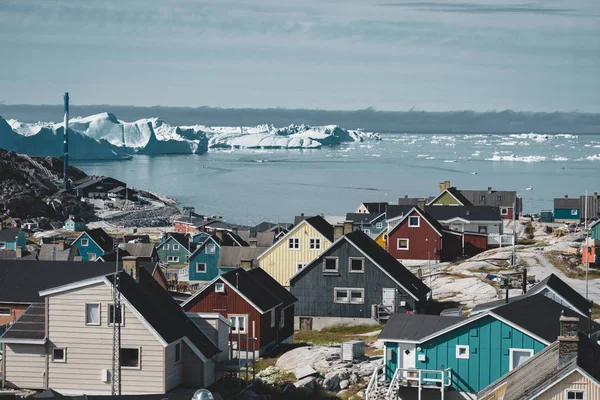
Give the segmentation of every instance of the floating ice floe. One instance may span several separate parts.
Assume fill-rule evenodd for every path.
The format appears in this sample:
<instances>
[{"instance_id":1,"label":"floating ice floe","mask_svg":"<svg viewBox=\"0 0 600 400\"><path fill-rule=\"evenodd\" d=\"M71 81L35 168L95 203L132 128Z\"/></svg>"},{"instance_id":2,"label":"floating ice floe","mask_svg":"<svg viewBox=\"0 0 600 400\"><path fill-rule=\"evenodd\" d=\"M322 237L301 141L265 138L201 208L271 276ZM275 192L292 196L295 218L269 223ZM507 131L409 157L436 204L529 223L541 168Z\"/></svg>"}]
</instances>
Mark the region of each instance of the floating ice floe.
<instances>
[{"instance_id":1,"label":"floating ice floe","mask_svg":"<svg viewBox=\"0 0 600 400\"><path fill-rule=\"evenodd\" d=\"M552 157L552 161L568 161L570 160L566 157L557 156L553 158Z\"/></svg>"},{"instance_id":2,"label":"floating ice floe","mask_svg":"<svg viewBox=\"0 0 600 400\"><path fill-rule=\"evenodd\" d=\"M513 154L507 155L503 155L495 154L490 158L486 158L487 161L502 161L521 162L532 163L537 162L544 161L548 158L544 156L536 156L532 155L528 156L518 156Z\"/></svg>"}]
</instances>

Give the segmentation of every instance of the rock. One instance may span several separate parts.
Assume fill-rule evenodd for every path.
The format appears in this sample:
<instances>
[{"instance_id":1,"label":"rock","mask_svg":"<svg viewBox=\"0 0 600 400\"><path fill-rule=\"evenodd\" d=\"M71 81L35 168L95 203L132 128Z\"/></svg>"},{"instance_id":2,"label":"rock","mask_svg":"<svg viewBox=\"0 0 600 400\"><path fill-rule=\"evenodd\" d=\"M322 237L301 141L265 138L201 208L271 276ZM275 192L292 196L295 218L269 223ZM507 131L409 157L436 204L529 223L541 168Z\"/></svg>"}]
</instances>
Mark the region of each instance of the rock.
<instances>
[{"instance_id":1,"label":"rock","mask_svg":"<svg viewBox=\"0 0 600 400\"><path fill-rule=\"evenodd\" d=\"M347 389L350 385L349 381L347 380L342 380L341 382L340 380L339 386L341 390Z\"/></svg>"},{"instance_id":2,"label":"rock","mask_svg":"<svg viewBox=\"0 0 600 400\"><path fill-rule=\"evenodd\" d=\"M340 379L338 375L334 373L331 373L326 375L325 379L322 384L322 385L325 389L329 391L336 392L340 389L339 388Z\"/></svg>"},{"instance_id":3,"label":"rock","mask_svg":"<svg viewBox=\"0 0 600 400\"><path fill-rule=\"evenodd\" d=\"M353 385L357 384L360 378L360 377L357 372L352 372L349 379L349 383L352 385Z\"/></svg>"},{"instance_id":4,"label":"rock","mask_svg":"<svg viewBox=\"0 0 600 400\"><path fill-rule=\"evenodd\" d=\"M299 367L308 366L322 373L330 370L331 365L331 361L339 360L339 348L318 346L313 347L300 347L292 350L282 355L278 360L276 364L277 367L283 370L294 371Z\"/></svg>"},{"instance_id":5,"label":"rock","mask_svg":"<svg viewBox=\"0 0 600 400\"><path fill-rule=\"evenodd\" d=\"M364 391L360 391L356 393L356 396L360 398L365 398L365 393Z\"/></svg>"},{"instance_id":6,"label":"rock","mask_svg":"<svg viewBox=\"0 0 600 400\"><path fill-rule=\"evenodd\" d=\"M294 383L295 388L296 388L301 391L308 393L310 393L314 392L317 386L316 382L315 377L311 376L308 376Z\"/></svg>"}]
</instances>

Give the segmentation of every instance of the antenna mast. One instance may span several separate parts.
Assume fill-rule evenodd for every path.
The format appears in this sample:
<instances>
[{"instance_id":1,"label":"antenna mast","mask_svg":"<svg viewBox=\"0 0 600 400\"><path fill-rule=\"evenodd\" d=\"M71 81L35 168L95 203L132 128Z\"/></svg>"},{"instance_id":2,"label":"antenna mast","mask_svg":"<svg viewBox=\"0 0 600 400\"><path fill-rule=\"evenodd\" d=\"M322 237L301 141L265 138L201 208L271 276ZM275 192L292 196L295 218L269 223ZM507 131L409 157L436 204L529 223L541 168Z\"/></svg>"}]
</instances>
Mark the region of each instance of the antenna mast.
<instances>
[{"instance_id":1,"label":"antenna mast","mask_svg":"<svg viewBox=\"0 0 600 400\"><path fill-rule=\"evenodd\" d=\"M113 396L117 395L121 395L121 368L120 359L121 337L121 318L120 287L120 280L118 266L118 255L119 249L117 239L114 243L116 251L115 272L113 283L113 310L112 314L113 330L113 345L112 368L112 374L111 379L112 389L111 391Z\"/></svg>"},{"instance_id":2,"label":"antenna mast","mask_svg":"<svg viewBox=\"0 0 600 400\"><path fill-rule=\"evenodd\" d=\"M63 169L64 167L63 174L63 183L65 189L69 189L68 172L68 130L69 108L69 96L68 92L65 92L64 97L64 148Z\"/></svg>"}]
</instances>

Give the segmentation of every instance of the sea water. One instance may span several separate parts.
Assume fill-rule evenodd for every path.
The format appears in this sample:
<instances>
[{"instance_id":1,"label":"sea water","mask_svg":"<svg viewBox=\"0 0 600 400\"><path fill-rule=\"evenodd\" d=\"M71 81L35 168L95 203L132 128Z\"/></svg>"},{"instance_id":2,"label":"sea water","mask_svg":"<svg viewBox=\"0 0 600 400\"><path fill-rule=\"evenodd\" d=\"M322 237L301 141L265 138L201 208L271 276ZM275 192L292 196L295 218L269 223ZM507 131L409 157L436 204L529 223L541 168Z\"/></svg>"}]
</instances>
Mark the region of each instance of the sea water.
<instances>
[{"instance_id":1,"label":"sea water","mask_svg":"<svg viewBox=\"0 0 600 400\"><path fill-rule=\"evenodd\" d=\"M381 134L382 141L356 143L313 150L239 149L211 151L203 155L135 156L129 161L74 161L73 164L89 174L110 176L127 182L129 186L160 193L176 198L182 206L194 206L197 213L223 216L227 221L250 225L265 221L287 222L300 213L342 215L353 211L363 201L383 201L394 203L405 195L416 197L436 195L439 191L439 181L449 180L460 189L479 189L516 190L523 199L524 213L552 209L554 197L578 197L586 192L600 192L600 135L547 135L527 134L505 135L450 134Z\"/></svg>"}]
</instances>

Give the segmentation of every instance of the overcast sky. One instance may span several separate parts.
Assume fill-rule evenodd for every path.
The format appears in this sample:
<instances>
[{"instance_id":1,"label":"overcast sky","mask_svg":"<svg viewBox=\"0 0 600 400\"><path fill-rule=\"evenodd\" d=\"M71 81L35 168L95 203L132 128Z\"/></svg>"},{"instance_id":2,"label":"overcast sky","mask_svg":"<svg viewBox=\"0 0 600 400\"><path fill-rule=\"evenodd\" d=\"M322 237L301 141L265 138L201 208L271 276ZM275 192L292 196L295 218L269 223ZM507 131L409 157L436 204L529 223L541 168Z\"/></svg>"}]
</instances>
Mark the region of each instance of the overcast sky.
<instances>
[{"instance_id":1,"label":"overcast sky","mask_svg":"<svg viewBox=\"0 0 600 400\"><path fill-rule=\"evenodd\" d=\"M69 91L73 102L80 104L163 105L172 106L273 107L336 109L359 109L371 106L383 110L497 110L506 109L540 111L573 110L600 112L600 0L449 1L341 0L198 0L180 1L137 0L0 0L0 102L38 104L61 103L63 91Z\"/></svg>"}]
</instances>

